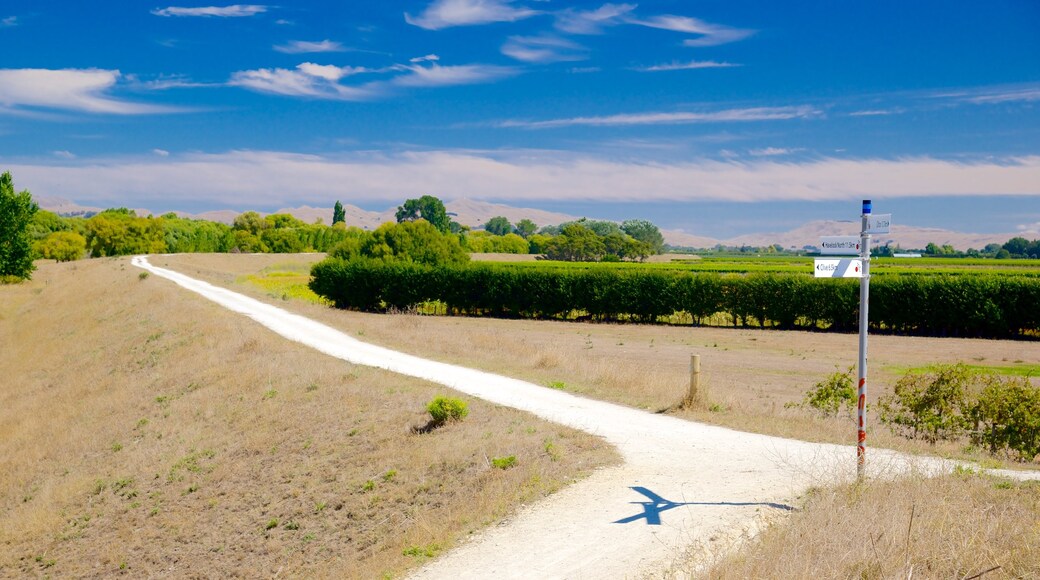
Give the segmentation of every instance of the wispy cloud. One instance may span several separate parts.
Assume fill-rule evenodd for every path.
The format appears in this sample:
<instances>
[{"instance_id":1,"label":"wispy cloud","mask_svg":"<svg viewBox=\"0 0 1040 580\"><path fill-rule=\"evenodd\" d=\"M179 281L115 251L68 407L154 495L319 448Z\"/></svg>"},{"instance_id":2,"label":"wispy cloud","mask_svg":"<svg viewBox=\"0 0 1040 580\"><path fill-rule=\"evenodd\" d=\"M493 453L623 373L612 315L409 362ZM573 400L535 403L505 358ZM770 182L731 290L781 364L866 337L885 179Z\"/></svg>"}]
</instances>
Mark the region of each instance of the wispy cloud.
<instances>
[{"instance_id":1,"label":"wispy cloud","mask_svg":"<svg viewBox=\"0 0 1040 580\"><path fill-rule=\"evenodd\" d=\"M401 199L435 191L445 198L486 197L492 191L497 199L520 201L553 200L592 200L601 202L827 200L868 198L883 190L887 199L906 197L1013 195L1032 198L1040 194L1040 155L973 163L926 158L900 159L821 159L804 162L695 160L675 163L642 163L562 154L553 151L491 152L439 151L327 156L265 151L235 151L224 153L105 159L50 160L10 166L22 184L38 195L67 195L68 183L76 183L79 203L117 199L126 204L162 203L166 209L197 205L240 207L245 199L253 208L319 203L344 196L360 200L399 203ZM296 192L321 192L307 196Z\"/></svg>"},{"instance_id":2,"label":"wispy cloud","mask_svg":"<svg viewBox=\"0 0 1040 580\"><path fill-rule=\"evenodd\" d=\"M764 107L735 109L707 112L653 112L593 117L578 117L538 121L510 120L499 123L499 127L514 127L534 129L543 129L578 126L615 126L679 124L784 120L802 118L812 118L822 115L821 111L810 106L793 106L791 107Z\"/></svg>"},{"instance_id":3,"label":"wispy cloud","mask_svg":"<svg viewBox=\"0 0 1040 580\"><path fill-rule=\"evenodd\" d=\"M347 50L341 43L327 39L315 42L309 41L294 40L282 45L276 45L272 48L278 52L289 54L320 53L339 52L343 52Z\"/></svg>"},{"instance_id":4,"label":"wispy cloud","mask_svg":"<svg viewBox=\"0 0 1040 580\"><path fill-rule=\"evenodd\" d=\"M516 74L516 69L509 67L486 65L466 65L442 66L435 64L427 66L412 66L398 67L408 72L389 81L393 86L408 87L438 87L484 83L493 81Z\"/></svg>"},{"instance_id":5,"label":"wispy cloud","mask_svg":"<svg viewBox=\"0 0 1040 580\"><path fill-rule=\"evenodd\" d=\"M1035 87L1022 89L995 92L965 97L963 100L970 103L979 104L998 104L1012 102L1031 102L1040 101L1040 88Z\"/></svg>"},{"instance_id":6,"label":"wispy cloud","mask_svg":"<svg viewBox=\"0 0 1040 580\"><path fill-rule=\"evenodd\" d=\"M1040 235L1040 221L1034 223L1028 224L1022 224L1015 226L1019 233L1025 234L1029 234Z\"/></svg>"},{"instance_id":7,"label":"wispy cloud","mask_svg":"<svg viewBox=\"0 0 1040 580\"><path fill-rule=\"evenodd\" d=\"M692 17L669 15L661 15L643 19L629 19L630 23L648 27L684 33L701 35L697 38L683 40L683 45L690 47L701 47L721 45L742 40L754 34L755 30L735 28L723 25L709 23Z\"/></svg>"},{"instance_id":8,"label":"wispy cloud","mask_svg":"<svg viewBox=\"0 0 1040 580\"><path fill-rule=\"evenodd\" d=\"M247 17L266 12L268 7L264 5L243 5L237 4L233 5L220 7L216 6L200 7L169 7L160 9L158 8L151 11L152 14L165 17Z\"/></svg>"},{"instance_id":9,"label":"wispy cloud","mask_svg":"<svg viewBox=\"0 0 1040 580\"><path fill-rule=\"evenodd\" d=\"M228 84L266 93L332 100L356 101L377 99L388 95L395 87L406 88L441 87L491 82L517 73L516 68L474 64L468 65L442 66L433 61L436 55L428 55L408 64L400 64L378 69L362 67L342 67L305 62L292 69L275 68L240 71L233 74ZM344 84L343 80L360 74L383 74L391 77L354 85Z\"/></svg>"},{"instance_id":10,"label":"wispy cloud","mask_svg":"<svg viewBox=\"0 0 1040 580\"><path fill-rule=\"evenodd\" d=\"M18 25L18 16L11 16L0 19L0 28L7 27L13 27Z\"/></svg>"},{"instance_id":11,"label":"wispy cloud","mask_svg":"<svg viewBox=\"0 0 1040 580\"><path fill-rule=\"evenodd\" d=\"M748 151L749 155L759 157L781 156L788 155L803 151L803 148L790 148L766 147L765 148L753 149Z\"/></svg>"},{"instance_id":12,"label":"wispy cloud","mask_svg":"<svg viewBox=\"0 0 1040 580\"><path fill-rule=\"evenodd\" d=\"M160 157L169 157L170 154L169 151L157 148L153 149L152 148L152 153Z\"/></svg>"},{"instance_id":13,"label":"wispy cloud","mask_svg":"<svg viewBox=\"0 0 1040 580\"><path fill-rule=\"evenodd\" d=\"M512 0L435 0L419 15L415 17L405 12L405 20L410 24L429 30L437 30L449 27L486 24L497 22L513 22L539 14L539 12L525 7L514 7Z\"/></svg>"},{"instance_id":14,"label":"wispy cloud","mask_svg":"<svg viewBox=\"0 0 1040 580\"><path fill-rule=\"evenodd\" d=\"M329 65L320 65L307 62L299 65L294 69L271 68L235 72L227 84L261 92L289 96L295 96L337 100L363 100L373 98L376 94L361 88L343 85L339 81L345 77L372 71L361 67L340 67Z\"/></svg>"},{"instance_id":15,"label":"wispy cloud","mask_svg":"<svg viewBox=\"0 0 1040 580\"><path fill-rule=\"evenodd\" d=\"M903 113L903 109L867 109L865 110L861 110L850 112L849 116L857 117L870 116L885 116Z\"/></svg>"},{"instance_id":16,"label":"wispy cloud","mask_svg":"<svg viewBox=\"0 0 1040 580\"><path fill-rule=\"evenodd\" d=\"M678 62L655 65L633 69L638 71L645 72L673 71L680 70L689 70L711 68L724 68L739 67L744 65L725 62L711 61L700 61Z\"/></svg>"},{"instance_id":17,"label":"wispy cloud","mask_svg":"<svg viewBox=\"0 0 1040 580\"><path fill-rule=\"evenodd\" d=\"M55 157L68 160L76 159L77 157L75 154L67 150L57 150L52 152Z\"/></svg>"},{"instance_id":18,"label":"wispy cloud","mask_svg":"<svg viewBox=\"0 0 1040 580\"><path fill-rule=\"evenodd\" d=\"M541 63L563 62L584 60L588 58L587 50L581 45L566 39L550 36L538 36L534 37L522 36L511 36L501 48L501 52L510 57L524 62Z\"/></svg>"},{"instance_id":19,"label":"wispy cloud","mask_svg":"<svg viewBox=\"0 0 1040 580\"><path fill-rule=\"evenodd\" d=\"M0 69L0 104L9 111L46 109L103 114L130 115L183 112L187 109L132 102L113 97L107 93L117 85L122 75L118 70L85 69Z\"/></svg>"},{"instance_id":20,"label":"wispy cloud","mask_svg":"<svg viewBox=\"0 0 1040 580\"><path fill-rule=\"evenodd\" d=\"M435 54L429 54L424 56L412 58L408 61L412 63L431 62L435 62L440 60L439 56Z\"/></svg>"},{"instance_id":21,"label":"wispy cloud","mask_svg":"<svg viewBox=\"0 0 1040 580\"><path fill-rule=\"evenodd\" d=\"M617 25L624 22L623 17L630 13L636 8L636 4L611 4L607 3L595 10L583 11L568 8L555 13L555 27L559 30L572 34L580 34L589 35L602 33L605 27Z\"/></svg>"}]
</instances>

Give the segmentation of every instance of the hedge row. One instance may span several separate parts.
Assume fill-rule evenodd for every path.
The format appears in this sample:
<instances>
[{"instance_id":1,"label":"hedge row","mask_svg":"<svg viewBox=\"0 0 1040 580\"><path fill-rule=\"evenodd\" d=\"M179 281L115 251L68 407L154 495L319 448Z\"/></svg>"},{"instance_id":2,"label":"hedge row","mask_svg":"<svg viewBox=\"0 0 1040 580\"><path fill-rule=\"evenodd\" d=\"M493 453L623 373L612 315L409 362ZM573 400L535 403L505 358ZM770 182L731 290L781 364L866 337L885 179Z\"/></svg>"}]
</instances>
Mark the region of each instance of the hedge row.
<instances>
[{"instance_id":1,"label":"hedge row","mask_svg":"<svg viewBox=\"0 0 1040 580\"><path fill-rule=\"evenodd\" d=\"M652 322L679 314L697 324L709 324L723 313L732 325L801 329L855 330L858 325L859 280L818 279L802 275L772 274L727 275L654 270L609 270L521 269L485 264L433 267L404 262L328 259L313 266L311 288L341 308L369 311L405 309L430 301L440 302L453 314L533 318L584 318ZM981 274L974 276L907 276L874 278L871 282L870 318L873 329L906 334L1003 338L1035 335L1040 328L1040 279Z\"/></svg>"}]
</instances>

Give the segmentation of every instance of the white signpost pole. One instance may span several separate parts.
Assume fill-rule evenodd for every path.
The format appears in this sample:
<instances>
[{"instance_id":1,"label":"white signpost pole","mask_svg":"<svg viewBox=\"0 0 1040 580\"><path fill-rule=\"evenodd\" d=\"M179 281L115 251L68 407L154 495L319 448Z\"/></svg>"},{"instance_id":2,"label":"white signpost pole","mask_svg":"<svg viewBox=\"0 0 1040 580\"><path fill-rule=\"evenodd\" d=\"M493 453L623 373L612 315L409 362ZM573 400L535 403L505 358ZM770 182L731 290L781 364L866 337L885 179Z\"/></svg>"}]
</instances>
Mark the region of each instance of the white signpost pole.
<instances>
[{"instance_id":1,"label":"white signpost pole","mask_svg":"<svg viewBox=\"0 0 1040 580\"><path fill-rule=\"evenodd\" d=\"M870 268L870 236L868 223L871 213L872 205L870 200L862 200L862 225L860 250L863 270L860 285L859 355L859 373L857 413L858 419L857 446L857 478L862 481L865 475L866 455L866 393L867 359L868 315Z\"/></svg>"}]
</instances>

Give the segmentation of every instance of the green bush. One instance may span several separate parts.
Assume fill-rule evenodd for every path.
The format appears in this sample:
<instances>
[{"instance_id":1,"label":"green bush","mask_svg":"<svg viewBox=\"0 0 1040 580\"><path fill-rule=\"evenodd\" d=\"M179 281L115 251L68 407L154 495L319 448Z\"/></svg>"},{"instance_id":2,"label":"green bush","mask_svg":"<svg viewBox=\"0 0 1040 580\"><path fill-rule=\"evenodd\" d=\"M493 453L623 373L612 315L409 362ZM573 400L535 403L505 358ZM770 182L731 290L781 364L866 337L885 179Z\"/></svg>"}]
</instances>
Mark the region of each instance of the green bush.
<instances>
[{"instance_id":1,"label":"green bush","mask_svg":"<svg viewBox=\"0 0 1040 580\"><path fill-rule=\"evenodd\" d=\"M986 447L993 453L1013 451L1021 461L1032 461L1040 452L1040 388L1035 387L1024 377L1005 378L997 376L989 376L984 379L985 384L971 412L974 428L971 438L975 444Z\"/></svg>"},{"instance_id":2,"label":"green bush","mask_svg":"<svg viewBox=\"0 0 1040 580\"><path fill-rule=\"evenodd\" d=\"M941 440L956 439L967 432L971 410L971 391L978 375L962 364L937 366L930 372L922 374L909 373L898 381L894 388L894 394L879 399L880 421L911 439L923 439L931 443Z\"/></svg>"},{"instance_id":3,"label":"green bush","mask_svg":"<svg viewBox=\"0 0 1040 580\"><path fill-rule=\"evenodd\" d=\"M804 275L777 273L732 274L696 273L688 271L548 263L521 267L509 264L432 263L418 259L358 259L368 253L356 244L340 253L344 259L332 257L313 266L310 288L339 307L370 311L411 308L433 301L446 305L449 313L485 316L568 319L579 315L596 320L655 322L680 314L691 318L693 324L704 324L724 312L733 325L848 332L858 328L858 281L817 279ZM1040 330L1040 278L974 275L970 276L896 276L881 278L872 283L870 321L873 330L905 334L1001 338L1026 337Z\"/></svg>"},{"instance_id":4,"label":"green bush","mask_svg":"<svg viewBox=\"0 0 1040 580\"><path fill-rule=\"evenodd\" d=\"M857 392L852 373L855 368L854 366L843 372L837 371L824 380L815 384L806 394L803 404L816 410L825 416L835 416L842 410L850 414L857 404Z\"/></svg>"},{"instance_id":5,"label":"green bush","mask_svg":"<svg viewBox=\"0 0 1040 580\"><path fill-rule=\"evenodd\" d=\"M442 425L450 421L460 421L468 415L468 406L466 402L456 398L437 396L427 405L427 409L431 416L432 422L436 425Z\"/></svg>"}]
</instances>

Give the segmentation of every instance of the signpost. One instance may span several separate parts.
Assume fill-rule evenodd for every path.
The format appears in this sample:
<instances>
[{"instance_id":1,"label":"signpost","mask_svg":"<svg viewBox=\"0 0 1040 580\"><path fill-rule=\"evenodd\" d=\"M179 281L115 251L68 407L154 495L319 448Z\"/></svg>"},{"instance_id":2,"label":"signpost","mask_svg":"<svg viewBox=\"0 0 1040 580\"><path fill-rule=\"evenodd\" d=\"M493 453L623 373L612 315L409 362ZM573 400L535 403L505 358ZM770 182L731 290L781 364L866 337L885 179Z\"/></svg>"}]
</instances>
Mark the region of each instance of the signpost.
<instances>
[{"instance_id":1,"label":"signpost","mask_svg":"<svg viewBox=\"0 0 1040 580\"><path fill-rule=\"evenodd\" d=\"M870 200L863 200L861 217L862 223L860 236L822 236L820 245L822 254L834 256L858 256L858 258L819 258L814 261L814 276L818 278L860 278L859 343L859 377L857 397L857 477L862 480L865 474L866 454L866 394L868 318L870 266L870 242L872 234L886 234L890 232L891 214L872 214L872 204Z\"/></svg>"},{"instance_id":2,"label":"signpost","mask_svg":"<svg viewBox=\"0 0 1040 580\"><path fill-rule=\"evenodd\" d=\"M822 255L860 255L860 238L857 236L821 236L820 246Z\"/></svg>"},{"instance_id":3,"label":"signpost","mask_svg":"<svg viewBox=\"0 0 1040 580\"><path fill-rule=\"evenodd\" d=\"M862 259L825 259L817 258L814 262L814 276L818 278L824 278L828 277L839 278L861 278L863 275Z\"/></svg>"}]
</instances>

